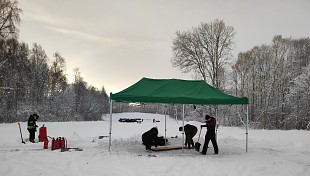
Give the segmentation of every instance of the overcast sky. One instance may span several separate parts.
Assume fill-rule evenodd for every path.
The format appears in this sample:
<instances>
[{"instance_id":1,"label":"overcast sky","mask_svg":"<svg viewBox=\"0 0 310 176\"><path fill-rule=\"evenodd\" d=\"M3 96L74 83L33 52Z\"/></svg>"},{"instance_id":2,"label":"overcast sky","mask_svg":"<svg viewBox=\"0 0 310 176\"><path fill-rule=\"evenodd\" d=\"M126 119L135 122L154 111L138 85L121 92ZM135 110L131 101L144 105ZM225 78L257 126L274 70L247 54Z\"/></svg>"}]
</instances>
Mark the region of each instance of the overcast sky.
<instances>
[{"instance_id":1,"label":"overcast sky","mask_svg":"<svg viewBox=\"0 0 310 176\"><path fill-rule=\"evenodd\" d=\"M126 88L144 77L160 79L165 78L191 79L191 73L183 74L177 68L173 68L170 61L172 56L172 41L177 30L186 31L198 26L202 22L208 23L217 19L224 20L226 25L234 27L236 32L234 53L235 57L240 52L246 51L257 45L270 44L274 36L279 34L286 38L310 37L310 0L304 0L18 0L19 6L24 11L21 15L22 22L20 26L20 41L27 43L31 46L34 42L40 44L52 61L54 52L59 52L66 60L69 82L73 81L72 75L74 68L80 68L82 76L87 83L100 89L104 86L108 94L111 92L115 93Z\"/></svg>"}]
</instances>

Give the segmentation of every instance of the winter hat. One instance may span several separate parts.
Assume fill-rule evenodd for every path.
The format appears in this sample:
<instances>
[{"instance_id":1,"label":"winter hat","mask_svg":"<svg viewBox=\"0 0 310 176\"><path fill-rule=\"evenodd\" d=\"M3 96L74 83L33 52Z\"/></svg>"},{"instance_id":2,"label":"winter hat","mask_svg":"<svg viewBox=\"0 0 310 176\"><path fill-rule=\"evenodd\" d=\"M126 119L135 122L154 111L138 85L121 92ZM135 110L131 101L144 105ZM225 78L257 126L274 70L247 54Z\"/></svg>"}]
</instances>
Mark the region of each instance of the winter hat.
<instances>
[{"instance_id":1,"label":"winter hat","mask_svg":"<svg viewBox=\"0 0 310 176\"><path fill-rule=\"evenodd\" d=\"M35 114L32 115L37 119L39 118L39 115L35 113Z\"/></svg>"},{"instance_id":2,"label":"winter hat","mask_svg":"<svg viewBox=\"0 0 310 176\"><path fill-rule=\"evenodd\" d=\"M211 118L211 116L207 115L205 116L205 120L207 120Z\"/></svg>"}]
</instances>

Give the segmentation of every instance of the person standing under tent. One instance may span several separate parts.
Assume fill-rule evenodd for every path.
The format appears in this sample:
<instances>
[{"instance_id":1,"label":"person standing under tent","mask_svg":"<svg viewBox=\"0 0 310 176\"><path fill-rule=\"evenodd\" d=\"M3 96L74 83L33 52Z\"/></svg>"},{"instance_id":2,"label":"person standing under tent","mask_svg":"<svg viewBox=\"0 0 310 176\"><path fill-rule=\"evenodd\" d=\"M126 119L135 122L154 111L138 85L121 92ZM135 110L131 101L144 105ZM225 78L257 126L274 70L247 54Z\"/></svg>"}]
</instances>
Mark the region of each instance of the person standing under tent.
<instances>
[{"instance_id":1,"label":"person standing under tent","mask_svg":"<svg viewBox=\"0 0 310 176\"><path fill-rule=\"evenodd\" d=\"M214 154L218 154L218 146L217 144L215 131L216 125L216 120L215 118L208 115L205 116L206 124L207 125L201 125L201 127L207 127L207 131L205 136L205 140L203 148L201 154L206 155L208 147L209 141L211 140L214 150Z\"/></svg>"},{"instance_id":2,"label":"person standing under tent","mask_svg":"<svg viewBox=\"0 0 310 176\"><path fill-rule=\"evenodd\" d=\"M35 139L35 133L37 130L35 129L39 126L36 125L36 121L38 120L39 116L36 114L32 114L34 115L30 115L29 119L28 117L27 129L29 133L29 141L33 143L36 141L34 141Z\"/></svg>"}]
</instances>

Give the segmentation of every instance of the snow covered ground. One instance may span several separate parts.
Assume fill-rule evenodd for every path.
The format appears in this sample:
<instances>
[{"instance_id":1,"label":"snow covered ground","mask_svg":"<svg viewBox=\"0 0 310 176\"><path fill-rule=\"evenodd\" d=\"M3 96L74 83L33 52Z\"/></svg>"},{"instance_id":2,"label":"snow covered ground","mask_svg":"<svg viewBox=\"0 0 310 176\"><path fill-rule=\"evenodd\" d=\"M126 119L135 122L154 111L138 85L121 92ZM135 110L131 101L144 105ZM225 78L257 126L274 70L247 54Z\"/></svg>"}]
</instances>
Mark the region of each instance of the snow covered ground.
<instances>
[{"instance_id":1,"label":"snow covered ground","mask_svg":"<svg viewBox=\"0 0 310 176\"><path fill-rule=\"evenodd\" d=\"M245 153L245 130L241 128L219 126L218 133L219 156L214 154L211 142L206 156L202 155L193 149L176 150L147 153L141 141L141 135L154 126L158 127L160 136L164 136L165 120L163 115L136 113L113 114L112 139L111 152L108 152L109 137L105 137L99 140L99 136L109 136L109 116L104 121L92 122L37 122L39 127L45 124L49 136L56 137L62 136L68 139L68 147L81 147L84 151L74 151L64 152L47 150L43 150L43 143L29 143L25 122L21 123L23 135L26 144L22 144L17 123L9 124L0 124L0 176L35 176L39 175L48 176L72 176L87 175L100 176L104 175L123 176L165 176L195 175L263 176L273 176L277 175L286 176L310 176L310 131L292 130L288 131L272 130L249 130L249 152ZM167 118L167 131L168 145L182 145L182 134L178 131L178 127L182 126L182 122ZM118 122L118 118L142 118L145 120L141 123L124 123ZM203 144L205 131L202 131L200 140ZM199 129L200 122L184 122L196 125ZM153 118L161 122L153 123ZM194 140L198 140L198 132Z\"/></svg>"}]
</instances>

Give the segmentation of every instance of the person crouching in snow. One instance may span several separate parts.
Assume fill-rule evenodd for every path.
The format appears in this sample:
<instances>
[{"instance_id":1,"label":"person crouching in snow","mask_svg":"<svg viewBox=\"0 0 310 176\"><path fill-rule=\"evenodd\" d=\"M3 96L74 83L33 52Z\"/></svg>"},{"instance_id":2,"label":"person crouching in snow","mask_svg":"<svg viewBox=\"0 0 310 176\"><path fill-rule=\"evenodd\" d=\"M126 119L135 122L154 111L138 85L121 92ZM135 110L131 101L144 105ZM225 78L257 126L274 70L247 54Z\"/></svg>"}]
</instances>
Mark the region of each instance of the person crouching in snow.
<instances>
[{"instance_id":1,"label":"person crouching in snow","mask_svg":"<svg viewBox=\"0 0 310 176\"><path fill-rule=\"evenodd\" d=\"M197 131L198 131L196 126L190 124L186 124L184 127L185 137L186 137L185 142L185 148L187 145L188 149L194 148L194 144L193 137L196 135ZM179 131L183 131L183 127L179 127Z\"/></svg>"},{"instance_id":2,"label":"person crouching in snow","mask_svg":"<svg viewBox=\"0 0 310 176\"><path fill-rule=\"evenodd\" d=\"M155 145L156 148L157 146L157 141L158 129L155 127L153 127L142 135L142 141L145 146L147 151L151 151L151 146L154 145Z\"/></svg>"}]
</instances>

